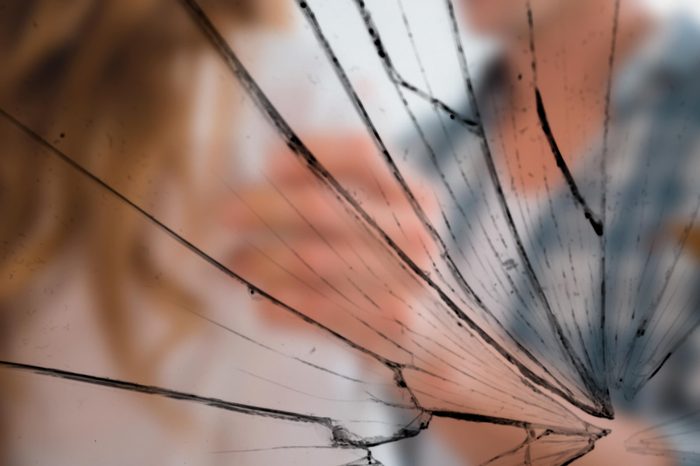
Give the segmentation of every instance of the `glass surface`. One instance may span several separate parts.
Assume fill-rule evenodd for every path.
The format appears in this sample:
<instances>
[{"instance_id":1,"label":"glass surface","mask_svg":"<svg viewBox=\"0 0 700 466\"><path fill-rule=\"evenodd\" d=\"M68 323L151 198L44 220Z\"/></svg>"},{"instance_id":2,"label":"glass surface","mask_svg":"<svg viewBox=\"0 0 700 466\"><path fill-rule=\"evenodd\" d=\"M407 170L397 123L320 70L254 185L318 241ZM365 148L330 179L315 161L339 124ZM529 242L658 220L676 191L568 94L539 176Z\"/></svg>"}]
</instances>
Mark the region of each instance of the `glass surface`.
<instances>
[{"instance_id":1,"label":"glass surface","mask_svg":"<svg viewBox=\"0 0 700 466\"><path fill-rule=\"evenodd\" d=\"M699 323L700 95L700 10L694 3L605 0L179 0L36 0L0 3L0 346L0 454L5 465L217 464L424 465L695 464L700 456Z\"/></svg>"}]
</instances>

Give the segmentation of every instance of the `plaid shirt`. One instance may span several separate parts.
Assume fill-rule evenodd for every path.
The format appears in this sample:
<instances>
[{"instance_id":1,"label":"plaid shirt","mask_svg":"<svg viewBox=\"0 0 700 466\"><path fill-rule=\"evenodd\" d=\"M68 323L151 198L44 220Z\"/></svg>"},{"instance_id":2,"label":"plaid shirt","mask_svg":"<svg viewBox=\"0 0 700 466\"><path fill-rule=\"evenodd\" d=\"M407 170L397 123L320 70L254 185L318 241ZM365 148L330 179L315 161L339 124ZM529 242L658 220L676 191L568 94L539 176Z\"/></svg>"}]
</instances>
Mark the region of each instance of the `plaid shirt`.
<instances>
[{"instance_id":1,"label":"plaid shirt","mask_svg":"<svg viewBox=\"0 0 700 466\"><path fill-rule=\"evenodd\" d=\"M611 96L611 120L609 125L607 203L605 228L606 330L600 330L601 300L600 241L565 186L550 190L546 198L529 203L510 193L506 198L527 255L544 292L579 360L591 368L596 383L612 386L616 408L659 417L700 408L700 371L694 370L700 360L700 338L692 333L700 318L697 308L699 288L697 259L666 233L678 230L682 239L684 226L692 225L700 207L700 79L700 29L688 19L672 18L627 61L618 65ZM475 290L520 342L537 354L552 355L553 338L540 337L551 330L525 310L541 306L501 215L477 136L455 122L442 117L422 126L425 136L437 158L431 164L428 153L411 155L453 191L456 202L450 202L447 188L438 193L450 218L443 225L452 239L448 251ZM583 195L599 213L602 207L601 142L588 149L581 165L572 172ZM480 104L498 99L499 86L490 85L477 93ZM563 357L549 360L564 366L570 363ZM508 186L508 174L498 173L502 184Z\"/></svg>"}]
</instances>

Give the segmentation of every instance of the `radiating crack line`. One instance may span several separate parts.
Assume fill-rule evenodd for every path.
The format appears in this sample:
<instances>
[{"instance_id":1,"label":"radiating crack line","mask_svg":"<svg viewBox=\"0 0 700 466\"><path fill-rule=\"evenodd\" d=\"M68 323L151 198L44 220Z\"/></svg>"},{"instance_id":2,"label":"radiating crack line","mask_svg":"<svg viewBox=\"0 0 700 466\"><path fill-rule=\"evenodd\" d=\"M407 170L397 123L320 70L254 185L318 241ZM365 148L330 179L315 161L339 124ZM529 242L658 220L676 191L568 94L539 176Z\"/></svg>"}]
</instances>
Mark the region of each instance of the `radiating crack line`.
<instances>
[{"instance_id":1,"label":"radiating crack line","mask_svg":"<svg viewBox=\"0 0 700 466\"><path fill-rule=\"evenodd\" d=\"M543 303L549 321L567 357L571 362L586 388L595 406L591 406L570 397L564 397L570 402L589 414L599 417L612 418L614 413L607 387L601 389L595 382L592 376L572 349L570 343L564 334L561 325L554 314L525 249L507 203L483 126L480 126L480 141L490 176L497 194L501 208L517 247L518 252L525 266L528 277ZM461 38L452 0L445 0L450 20L454 40L467 94L474 110L477 120L481 119L475 93L471 79Z\"/></svg>"},{"instance_id":2,"label":"radiating crack line","mask_svg":"<svg viewBox=\"0 0 700 466\"><path fill-rule=\"evenodd\" d=\"M549 124L546 112L538 84L537 73L537 62L535 49L534 26L534 22L530 0L526 0L529 37L529 44L531 56L531 62L532 78L535 95L537 113L541 128L546 138L557 165L566 181L568 187L573 198L583 211L585 217L589 222L595 232L599 237L603 235L603 223L593 211L581 193L575 180L563 156Z\"/></svg>"},{"instance_id":3,"label":"radiating crack line","mask_svg":"<svg viewBox=\"0 0 700 466\"><path fill-rule=\"evenodd\" d=\"M358 213L374 228L413 271L434 289L449 308L475 332L526 376L539 385L545 387L591 415L606 417L612 416L612 411L606 399L607 394L602 396L602 407L594 407L576 399L568 388L557 377L553 377L549 369L538 360L516 339L506 330L511 340L523 354L552 378L552 382L537 374L521 362L465 314L439 286L402 251L386 233L357 205ZM364 117L371 134L381 149L385 159L394 170L394 175L402 185L404 192L428 230L438 243L442 243L445 250L444 243L425 216L425 214L396 168L395 164L381 142L380 138L348 80L326 38L322 33L313 13L305 1L296 1L311 24L319 42L328 56L359 114ZM241 80L244 69L231 49L210 24L202 11L195 18L200 20L207 33L214 36L216 46L219 46L230 64L237 67L234 72ZM268 112L269 117L284 136L285 131L293 133L287 126L280 127L281 119L262 92L246 72L246 90L258 90L254 97L263 111ZM584 382L592 393L597 393L594 383L572 351L566 351L567 356L572 359ZM546 297L538 281L515 229L516 240L522 256L528 266L535 284L546 304ZM333 183L337 183L329 173L317 173L321 179ZM550 308L548 317L553 328L557 329L558 324ZM568 344L559 327L557 334L565 348ZM314 164L306 163L312 171L318 170L319 163L314 160ZM307 150L302 144L299 148L289 146L295 152L303 156L299 149ZM471 296L479 306L486 308L476 295ZM515 228L506 204L505 210L513 229ZM343 196L350 195L340 186L339 190ZM357 204L351 197L347 200L352 206ZM182 0L187 4L197 4L192 0ZM450 264L449 253L444 259ZM300 142L297 138L288 142ZM496 186L500 187L496 176ZM460 272L456 270L458 277Z\"/></svg>"},{"instance_id":4,"label":"radiating crack line","mask_svg":"<svg viewBox=\"0 0 700 466\"><path fill-rule=\"evenodd\" d=\"M70 167L100 186L145 217L189 250L224 274L246 286L253 292L267 299L272 303L290 312L297 317L337 338L345 344L378 361L403 379L403 375L399 372L404 368L412 369L443 380L448 380L423 368L411 365L401 364L390 360L356 343L350 339L309 317L250 282L210 256L118 191L69 157L38 134L0 107L0 114L28 136ZM416 409L425 413L429 412L421 406L416 404ZM544 395L533 386L525 384L536 393ZM503 423L503 418L493 417L497 423ZM518 367L513 361L502 355L513 365ZM416 396L411 395L412 401L417 401ZM380 443L370 442L370 446ZM408 389L408 387L402 387L399 383L399 388ZM467 412L460 415L468 416ZM389 441L399 440L394 438ZM489 345L495 349L494 345Z\"/></svg>"},{"instance_id":5,"label":"radiating crack line","mask_svg":"<svg viewBox=\"0 0 700 466\"><path fill-rule=\"evenodd\" d=\"M592 407L575 399L567 387L553 378L555 385L533 371L516 358L490 335L480 327L460 308L451 299L393 240L359 204L354 198L332 175L309 150L289 126L254 80L227 43L195 0L181 0L182 5L202 32L225 62L263 114L283 138L294 155L298 156L318 179L327 185L340 199L344 199L367 224L411 270L435 291L452 312L468 325L476 334L494 349L523 375L537 384L547 388L584 411L596 416L610 416L610 410ZM514 342L525 355L530 353L518 341ZM545 366L533 359L546 374L552 375ZM303 316L313 323L313 319ZM418 212L423 210L417 205Z\"/></svg>"}]
</instances>

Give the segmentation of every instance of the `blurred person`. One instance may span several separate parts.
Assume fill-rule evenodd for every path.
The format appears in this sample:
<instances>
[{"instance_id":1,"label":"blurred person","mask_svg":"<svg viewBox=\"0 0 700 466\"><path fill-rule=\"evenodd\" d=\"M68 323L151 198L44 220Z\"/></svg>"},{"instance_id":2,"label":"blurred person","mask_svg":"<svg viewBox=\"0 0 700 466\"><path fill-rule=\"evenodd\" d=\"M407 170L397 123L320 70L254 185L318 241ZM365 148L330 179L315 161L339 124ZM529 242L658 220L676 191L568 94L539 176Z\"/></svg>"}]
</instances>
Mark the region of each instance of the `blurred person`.
<instances>
[{"instance_id":1,"label":"blurred person","mask_svg":"<svg viewBox=\"0 0 700 466\"><path fill-rule=\"evenodd\" d=\"M551 128L566 162L586 194L598 201L600 183L595 183L606 117L606 101L613 30L617 34L610 111L609 195L623 203L607 226L611 296L618 293L624 265L642 261L647 249L630 246L642 242L660 250L683 240L689 216L684 207L693 202L693 178L698 169L693 127L697 124L696 102L700 88L693 82L700 62L699 30L691 20L675 18L661 21L637 1L622 1L618 22L613 29L614 1L532 0L538 88L542 94ZM560 266L570 259L565 245L556 245L557 223L584 216L566 200L571 196L540 125L534 95L527 2L512 0L464 0L465 19L471 32L497 40L498 50L475 81L476 99L499 173L507 173L503 183L510 201L522 202L533 215L526 246L529 257ZM290 258L282 275L274 264L265 264L253 250L243 247L233 252L232 261L268 283L268 288L291 296L299 309L323 308L324 299L299 286L300 276L314 291L342 281L347 265L327 251L326 245L312 236L302 217L284 215L284 203L266 183L249 187L252 205L232 207L230 220L233 227L262 234L271 230L290 236L287 246L268 236L262 248L283 257L282 249L302 250L302 256L319 265L319 273L310 272L308 264ZM611 436L597 441L594 451L577 461L581 464L673 464L674 457L641 456L626 451L625 440L666 414L687 412L699 406L692 382L695 372L677 361L697 362L691 341L676 354L633 403L613 392L616 420L608 421L582 416L594 424L612 428ZM376 209L377 214L410 217L398 208L402 195L371 156L373 149L362 137L351 138L340 144L332 138L310 142L311 149L340 181L354 189L364 187L368 210ZM500 434L479 424L432 422L431 427L460 457L453 461L473 463L483 450L506 452L522 441L522 432L505 429ZM276 189L297 200L300 211L321 214L318 218L335 218L327 208L328 191L311 189L313 177L299 164L286 164L283 157L272 160L270 178ZM429 435L421 435L405 449L404 465L438 461ZM357 245L360 234L335 221L323 225L327 240L339 249L348 242ZM419 243L430 243L419 224L407 223L407 232L418 241L405 250L420 263L427 258ZM410 307L391 300L378 306L415 325L413 329L440 339L411 318ZM472 199L465 193L458 201L473 208L467 213L474 222L491 214L483 198ZM564 290L571 277L553 274L541 280L546 290ZM391 210L379 209L381 189L372 193L372 175L394 203ZM653 214L646 222L637 222L640 201L663 220L656 226ZM360 287L372 295L384 286L367 274ZM695 262L696 230L691 230L684 257ZM465 235L456 241L470 241L455 211L449 223ZM479 145L472 133L452 135L466 145ZM596 258L598 241L576 254ZM346 328L355 341L366 343L368 334ZM414 176L422 180L439 177L428 168ZM377 256L378 249L357 247L363 257ZM649 277L660 277L666 272L660 265L649 269ZM419 289L409 289L406 303L419 298ZM693 300L694 290L682 286L678 292ZM399 332L388 334L398 342L403 338ZM467 103L463 114L474 115ZM391 237L400 237L400 231L391 230ZM624 160L623 149L633 154ZM600 276L590 279L597 286ZM523 331L513 324L515 334ZM660 165L674 168L665 172Z\"/></svg>"},{"instance_id":2,"label":"blurred person","mask_svg":"<svg viewBox=\"0 0 700 466\"><path fill-rule=\"evenodd\" d=\"M464 0L466 20L472 32L498 40L498 53L476 81L477 98L497 166L511 175L508 194L528 203L535 214L535 238L550 226L544 217L550 201L569 194L540 126L534 99L528 18L525 2L509 0ZM549 121L565 159L577 179L588 174L585 170L600 152L600 139L605 118L605 96L607 91L614 2L603 0L580 2L564 0L532 0L537 55L538 85L545 101ZM611 121L611 132L627 130L623 123L640 118L660 118L648 104L668 83L657 78L659 74L677 84L676 93L694 97L690 82L696 68L677 66L686 59L693 64L700 55L700 48L693 47L698 29L688 21L661 23L638 2L623 2L617 26L616 70L624 70L614 75L611 110L622 118ZM281 254L282 249L300 250L304 258L318 255L321 273L310 273L308 264L293 259L285 264L285 274L274 264L265 264L253 249L242 247L232 253L232 262L267 281L269 289L293 295L298 309L317 309L323 299L299 286L299 276L315 291L339 282L346 267L339 258L328 254L325 245L310 235L303 218L284 215L285 205L266 182L242 192L254 202L233 207L229 214L232 226L259 233L276 231L291 235L290 244L273 246L278 240L270 238L261 248ZM647 394L643 394L644 404L653 399L646 409L629 405L616 395L617 419L610 423L594 419L590 421L613 428L610 438L600 440L593 453L578 461L582 464L630 462L637 464L669 464L670 458L642 457L626 452L623 440L653 422L648 411L663 410L663 393ZM333 140L311 142L312 151L343 181L354 187L371 185L370 173L383 176L379 165L366 155L368 167L354 162L356 156L373 152L360 136L340 145ZM281 157L273 161L270 178L278 190L298 197L301 212L326 212L323 202L329 193L309 188L313 177L299 164L286 165ZM435 428L467 462L476 456L482 446L502 445L502 452L521 442L520 433L498 437L478 424ZM356 234L335 222L324 226L332 244L341 247ZM634 238L621 216L611 226L611 238ZM405 457L406 464L421 464L420 449L428 450L419 437L410 455ZM666 367L656 386L679 383L679 374ZM465 205L476 205L469 215L474 218L487 214L484 204L461 198ZM381 305L405 319L410 311L394 302ZM680 240L678 225L663 225L671 233L663 238L671 242ZM552 216L583 215L579 210L564 210L558 203ZM686 117L687 106L672 107L676 122ZM371 293L383 285L368 277L362 284ZM410 224L408 231L418 239L424 234L420 225ZM417 244L407 250L421 261L426 259ZM692 167L692 152L674 154ZM675 127L658 123L653 131L670 133ZM610 192L627 190L616 177ZM366 333L349 331L355 341L365 341ZM664 232L645 231L638 233L647 240ZM465 145L474 143L472 134L459 134ZM535 245L528 245L531 257L543 254ZM374 254L373 248L357 250L366 258ZM550 289L563 286L556 280L543 284ZM378 185L391 189L391 180L382 178ZM387 196L397 200L403 195L394 189ZM639 183L639 177L627 179L626 183ZM639 163L632 162L633 170L642 169ZM432 176L428 169L418 177ZM465 114L474 114L465 104ZM453 226L460 221L455 212ZM401 334L390 334L400 342ZM332 219L332 212L320 215ZM672 174L682 183L680 173Z\"/></svg>"},{"instance_id":3,"label":"blurred person","mask_svg":"<svg viewBox=\"0 0 700 466\"><path fill-rule=\"evenodd\" d=\"M626 267L641 266L632 273L639 273L650 247L651 266L643 272L650 283L662 283L666 270L654 255L664 254L662 243L673 248L688 235L682 260L687 260L693 277L686 282L674 278L675 292L689 301L686 318L698 313L693 282L697 284L697 253L693 250L697 235L692 216L699 159L697 133L700 87L694 77L700 70L699 28L691 19L680 17L658 18L642 2L622 0L617 23L613 28L615 2L607 0L576 1L552 0L513 1L509 0L465 0L461 3L471 33L496 40L497 49L475 81L476 97L490 147L512 209L518 208L531 214L525 229L525 247L530 260L544 262L553 272L539 277L543 287L550 295L566 289L567 275L556 272L570 261L584 263L585 257L597 257L597 242L571 259L572 250L557 237L568 222L578 225L572 218L584 219L580 208L571 208L570 194L539 120L534 91L533 60L536 60L537 81L551 129L573 177L598 210L601 184L596 181L602 155L608 159L607 187L610 214L606 224L608 303L624 293ZM698 357L692 335L633 402L614 389L615 421L590 421L613 429L610 437L599 440L593 451L576 464L671 464L679 460L672 455L642 456L625 451L625 439L668 415L691 412L700 406L694 381ZM486 443L517 444L517 438L484 437L478 427L469 428L469 435ZM608 76L612 72L609 133L604 132ZM469 214L474 218L488 215L483 204L463 197L464 204L476 206ZM443 430L457 444L464 433L456 428ZM612 35L617 34L613 72L610 66ZM474 134L454 135L466 145L473 144ZM534 58L532 53L528 6L533 20ZM527 335L526 329L511 325L516 335ZM609 306L607 319L614 319L617 308ZM653 302L650 296L637 304L645 307ZM606 136L611 144L606 154L603 150ZM466 114L475 114L468 104L463 105ZM461 451L470 458L469 445ZM638 325L632 322L619 322L623 326ZM600 283L599 275L590 282ZM613 387L618 381L607 379Z\"/></svg>"}]
</instances>

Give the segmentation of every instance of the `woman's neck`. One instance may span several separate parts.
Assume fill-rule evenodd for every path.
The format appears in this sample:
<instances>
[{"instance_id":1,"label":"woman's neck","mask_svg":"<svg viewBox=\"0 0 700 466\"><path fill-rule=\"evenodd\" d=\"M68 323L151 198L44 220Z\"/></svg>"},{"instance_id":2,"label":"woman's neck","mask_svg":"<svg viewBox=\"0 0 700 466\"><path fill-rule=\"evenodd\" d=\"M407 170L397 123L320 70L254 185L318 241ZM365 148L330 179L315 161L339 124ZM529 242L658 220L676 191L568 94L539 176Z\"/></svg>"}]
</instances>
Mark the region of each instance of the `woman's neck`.
<instances>
[{"instance_id":1,"label":"woman's neck","mask_svg":"<svg viewBox=\"0 0 700 466\"><path fill-rule=\"evenodd\" d=\"M592 142L603 124L604 100L610 69L609 64L613 34L613 2L608 0L592 0L585 2L568 2L572 4L588 3L571 12L543 14L539 21L537 11L533 12L534 33L537 74L537 86L543 98L550 126L565 159L571 167ZM546 173L557 173L557 169L542 132L535 107L529 27L525 21L525 27L506 44L505 69L504 73L506 98L496 117L505 162L514 170L516 166L523 173L516 173L514 178L523 180L517 188L522 191L538 191ZM649 29L650 20L641 10L628 7L620 11L617 26L615 62L623 61L636 47Z\"/></svg>"},{"instance_id":2,"label":"woman's neck","mask_svg":"<svg viewBox=\"0 0 700 466\"><path fill-rule=\"evenodd\" d=\"M528 99L532 99L532 61L536 61L538 87L543 93L564 86L575 92L601 90L605 87L610 71L609 61L614 32L616 36L615 59L618 63L631 53L650 28L652 21L650 15L634 2L622 2L616 24L613 23L615 2L611 0L587 0L576 2L567 2L567 8L561 7L554 11L543 11L538 17L538 10L532 9L533 26L531 30L525 18L517 33L512 35L505 45L505 65L510 72L508 76L514 84L514 91L525 92ZM530 49L530 35L534 38L535 58Z\"/></svg>"}]
</instances>

